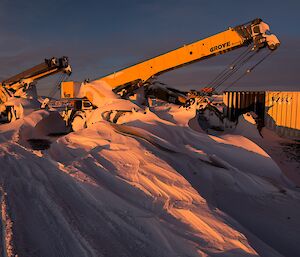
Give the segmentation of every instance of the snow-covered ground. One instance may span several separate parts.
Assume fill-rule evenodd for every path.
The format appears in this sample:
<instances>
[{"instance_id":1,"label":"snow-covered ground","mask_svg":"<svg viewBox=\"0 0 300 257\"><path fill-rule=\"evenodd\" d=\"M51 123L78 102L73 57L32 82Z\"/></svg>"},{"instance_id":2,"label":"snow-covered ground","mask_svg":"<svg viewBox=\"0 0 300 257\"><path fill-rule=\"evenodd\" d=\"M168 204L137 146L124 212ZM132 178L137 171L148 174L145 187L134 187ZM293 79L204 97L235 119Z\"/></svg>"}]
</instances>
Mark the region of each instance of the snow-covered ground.
<instances>
[{"instance_id":1,"label":"snow-covered ground","mask_svg":"<svg viewBox=\"0 0 300 257\"><path fill-rule=\"evenodd\" d=\"M89 128L54 139L46 136L59 128L58 117L44 110L36 111L18 121L0 126L0 160L1 224L1 256L139 256L190 256L222 256L230 257L275 256L298 257L300 252L300 192L293 182L287 178L269 154L245 135L242 127L231 134L214 136L204 133L195 120L195 109L186 110L170 105L142 110L130 102L116 99L110 100L95 112L92 124ZM53 142L48 150L33 150L30 146L28 139L46 139ZM115 123L110 122L117 114L116 110L131 110L135 107L135 111L123 113ZM254 125L245 121L244 125L252 129ZM267 141L256 139L267 145Z\"/></svg>"}]
</instances>

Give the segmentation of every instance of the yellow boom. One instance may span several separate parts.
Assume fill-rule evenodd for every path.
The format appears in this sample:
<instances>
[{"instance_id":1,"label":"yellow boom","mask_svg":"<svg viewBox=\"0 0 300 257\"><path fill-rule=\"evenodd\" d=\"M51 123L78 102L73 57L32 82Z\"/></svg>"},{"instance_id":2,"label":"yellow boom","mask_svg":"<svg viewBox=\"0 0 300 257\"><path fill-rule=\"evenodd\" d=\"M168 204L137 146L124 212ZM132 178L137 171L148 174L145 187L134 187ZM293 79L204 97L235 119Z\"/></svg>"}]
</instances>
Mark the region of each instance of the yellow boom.
<instances>
[{"instance_id":1,"label":"yellow boom","mask_svg":"<svg viewBox=\"0 0 300 257\"><path fill-rule=\"evenodd\" d=\"M249 23L232 28L212 36L184 46L174 50L150 59L113 73L99 79L108 83L112 87L114 92L118 93L123 90L130 91L130 87L136 85L140 86L152 77L163 73L203 59L218 55L237 48L253 44L253 50L258 50L265 47L269 47L270 50L274 50L279 46L280 42L275 35L268 35L265 33L269 30L269 26L260 19L256 19Z\"/></svg>"}]
</instances>

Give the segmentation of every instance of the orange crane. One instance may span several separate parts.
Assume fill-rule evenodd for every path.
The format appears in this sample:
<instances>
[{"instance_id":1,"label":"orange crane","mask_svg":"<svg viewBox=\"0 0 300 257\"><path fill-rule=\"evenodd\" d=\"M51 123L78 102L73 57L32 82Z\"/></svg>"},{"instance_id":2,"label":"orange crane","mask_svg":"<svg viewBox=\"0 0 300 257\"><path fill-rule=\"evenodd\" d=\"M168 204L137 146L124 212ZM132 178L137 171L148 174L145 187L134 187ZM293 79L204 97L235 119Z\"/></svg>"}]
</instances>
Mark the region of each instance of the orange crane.
<instances>
[{"instance_id":1,"label":"orange crane","mask_svg":"<svg viewBox=\"0 0 300 257\"><path fill-rule=\"evenodd\" d=\"M8 122L20 118L21 116L20 104L16 105L15 106L16 98L22 99L28 90L39 80L46 77L59 73L64 73L69 76L71 73L71 67L69 64L68 57L62 56L64 57L58 58L54 57L50 59L45 59L45 61L35 66L20 73L2 81L0 84L0 110L1 116L6 118Z\"/></svg>"},{"instance_id":2,"label":"orange crane","mask_svg":"<svg viewBox=\"0 0 300 257\"><path fill-rule=\"evenodd\" d=\"M193 63L231 51L243 47L248 46L251 52L257 52L261 49L268 48L272 51L276 49L280 44L278 38L273 34L269 34L269 25L264 22L260 19L256 19L251 22L228 29L224 31L190 44L185 45L176 49L139 63L112 73L93 81L102 81L107 83L115 93L125 97L129 96L135 92L138 88L143 87L154 77L167 72L184 66ZM76 97L75 83L69 83L66 84L62 83L61 90L61 98ZM88 99L92 105L98 105L93 99L101 97L101 90L84 90L85 94L82 99ZM67 118L70 122L79 115L84 120L88 119L88 115L85 111L83 105L79 104L80 108ZM81 87L85 87L90 84L83 83ZM89 110L92 108L89 105Z\"/></svg>"}]
</instances>

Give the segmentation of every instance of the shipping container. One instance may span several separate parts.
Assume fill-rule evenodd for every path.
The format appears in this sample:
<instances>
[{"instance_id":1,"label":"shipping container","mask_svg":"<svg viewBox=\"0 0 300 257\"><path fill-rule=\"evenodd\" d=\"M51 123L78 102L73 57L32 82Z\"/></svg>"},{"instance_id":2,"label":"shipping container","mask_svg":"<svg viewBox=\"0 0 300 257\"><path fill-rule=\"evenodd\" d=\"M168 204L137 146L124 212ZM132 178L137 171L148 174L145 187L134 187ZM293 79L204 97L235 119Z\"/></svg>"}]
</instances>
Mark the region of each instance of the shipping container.
<instances>
[{"instance_id":1,"label":"shipping container","mask_svg":"<svg viewBox=\"0 0 300 257\"><path fill-rule=\"evenodd\" d=\"M300 92L286 92L266 91L265 108L265 126L275 131L278 135L291 138L300 138Z\"/></svg>"},{"instance_id":2,"label":"shipping container","mask_svg":"<svg viewBox=\"0 0 300 257\"><path fill-rule=\"evenodd\" d=\"M237 121L238 117L242 114L251 111L255 112L258 115L260 124L262 126L264 121L265 107L265 92L256 91L250 92L252 91L225 91L223 95L223 102L225 106L223 112L225 117L226 117L231 121Z\"/></svg>"},{"instance_id":3,"label":"shipping container","mask_svg":"<svg viewBox=\"0 0 300 257\"><path fill-rule=\"evenodd\" d=\"M274 131L279 135L285 137L300 139L300 92L266 91L268 92L234 91L226 91L223 95L223 101L225 106L223 112L225 117L232 121L237 121L239 115L251 111L255 112L258 116L259 127L264 126Z\"/></svg>"}]
</instances>

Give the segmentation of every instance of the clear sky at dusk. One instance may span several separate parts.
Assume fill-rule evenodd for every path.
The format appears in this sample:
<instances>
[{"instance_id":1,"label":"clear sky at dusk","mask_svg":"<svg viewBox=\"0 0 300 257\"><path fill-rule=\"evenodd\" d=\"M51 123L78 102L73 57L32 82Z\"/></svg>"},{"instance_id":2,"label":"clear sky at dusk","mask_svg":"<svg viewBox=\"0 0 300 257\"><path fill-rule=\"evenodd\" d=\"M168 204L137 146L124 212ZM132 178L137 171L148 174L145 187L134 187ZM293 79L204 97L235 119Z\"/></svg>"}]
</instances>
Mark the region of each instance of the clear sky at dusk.
<instances>
[{"instance_id":1,"label":"clear sky at dusk","mask_svg":"<svg viewBox=\"0 0 300 257\"><path fill-rule=\"evenodd\" d=\"M93 79L135 63L224 30L231 26L235 26L259 17L269 24L272 32L278 36L282 43L278 51L268 59L251 75L240 81L239 86L244 87L252 87L258 90L267 88L280 89L300 89L300 67L299 63L300 55L300 1L293 0L279 1L237 1L233 0L221 1L181 0L173 1L169 0L151 1L144 0L114 1L38 0L0 0L0 78L3 79L33 65L40 63L45 58L65 55L69 57L74 72L71 79L81 81L86 78ZM198 88L208 83L227 65L232 61L239 51L233 52L194 64L178 70L162 75L159 79L171 86L182 88ZM41 82L41 92L46 94L49 86L54 78Z\"/></svg>"}]
</instances>

